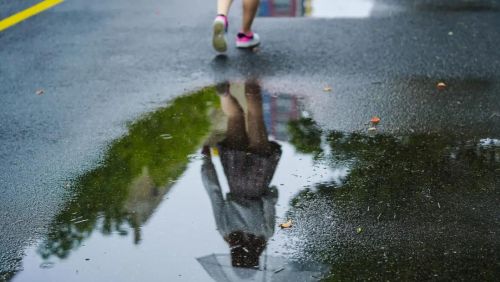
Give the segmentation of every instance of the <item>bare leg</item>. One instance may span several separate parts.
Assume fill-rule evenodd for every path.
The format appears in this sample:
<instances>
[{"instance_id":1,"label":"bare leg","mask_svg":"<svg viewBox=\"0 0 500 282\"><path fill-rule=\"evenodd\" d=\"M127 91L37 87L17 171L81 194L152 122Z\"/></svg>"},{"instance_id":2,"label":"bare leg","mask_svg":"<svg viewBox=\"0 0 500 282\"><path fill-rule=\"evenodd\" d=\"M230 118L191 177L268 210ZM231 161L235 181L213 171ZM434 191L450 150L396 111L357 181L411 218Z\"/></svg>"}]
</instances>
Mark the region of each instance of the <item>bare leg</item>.
<instances>
[{"instance_id":1,"label":"bare leg","mask_svg":"<svg viewBox=\"0 0 500 282\"><path fill-rule=\"evenodd\" d=\"M264 122L262 104L262 100L261 89L257 82L253 81L247 81L245 84L245 95L247 100L248 110L248 124L249 146L253 150L264 153L269 152L270 148L266 128Z\"/></svg>"},{"instance_id":2,"label":"bare leg","mask_svg":"<svg viewBox=\"0 0 500 282\"><path fill-rule=\"evenodd\" d=\"M227 129L226 134L226 140L229 144L228 145L238 148L244 148L248 143L248 139L245 127L245 119L244 112L238 102L231 94L227 93L221 97L221 105L224 112L228 117Z\"/></svg>"},{"instance_id":3,"label":"bare leg","mask_svg":"<svg viewBox=\"0 0 500 282\"><path fill-rule=\"evenodd\" d=\"M252 24L256 14L259 4L259 0L243 0L243 19L242 32L247 33L251 31ZM223 0L218 0L221 1Z\"/></svg>"},{"instance_id":4,"label":"bare leg","mask_svg":"<svg viewBox=\"0 0 500 282\"><path fill-rule=\"evenodd\" d=\"M233 1L234 0L218 0L217 7L217 14L222 15L223 15L227 16L230 8Z\"/></svg>"}]
</instances>

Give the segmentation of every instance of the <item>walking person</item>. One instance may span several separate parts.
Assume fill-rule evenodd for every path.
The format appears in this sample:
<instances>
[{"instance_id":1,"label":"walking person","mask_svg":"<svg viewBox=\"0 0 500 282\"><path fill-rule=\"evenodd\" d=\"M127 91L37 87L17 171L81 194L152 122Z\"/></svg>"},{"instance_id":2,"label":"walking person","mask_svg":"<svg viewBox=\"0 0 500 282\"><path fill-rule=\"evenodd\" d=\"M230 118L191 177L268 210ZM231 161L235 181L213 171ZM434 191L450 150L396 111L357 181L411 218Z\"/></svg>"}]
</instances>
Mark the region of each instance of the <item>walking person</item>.
<instances>
[{"instance_id":1,"label":"walking person","mask_svg":"<svg viewBox=\"0 0 500 282\"><path fill-rule=\"evenodd\" d=\"M236 48L252 48L257 46L261 43L258 34L252 31L252 24L257 12L259 4L259 0L243 0L243 17L241 29L236 38ZM226 36L228 29L229 22L228 21L228 14L233 0L217 0L217 15L213 23L213 40L212 40L214 49L218 52L225 52L227 49L227 41Z\"/></svg>"}]
</instances>

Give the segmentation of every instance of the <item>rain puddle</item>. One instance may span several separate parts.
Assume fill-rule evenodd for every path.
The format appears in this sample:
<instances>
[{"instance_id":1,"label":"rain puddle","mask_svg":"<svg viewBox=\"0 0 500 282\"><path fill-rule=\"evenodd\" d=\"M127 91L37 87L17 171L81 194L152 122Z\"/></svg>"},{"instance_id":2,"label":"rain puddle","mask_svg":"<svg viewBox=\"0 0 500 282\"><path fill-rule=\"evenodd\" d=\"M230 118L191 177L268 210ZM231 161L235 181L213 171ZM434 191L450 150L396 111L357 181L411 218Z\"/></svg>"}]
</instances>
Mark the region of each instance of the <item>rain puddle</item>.
<instances>
[{"instance_id":1,"label":"rain puddle","mask_svg":"<svg viewBox=\"0 0 500 282\"><path fill-rule=\"evenodd\" d=\"M500 143L498 139L460 140L453 136L421 135L394 136L372 132L349 133L325 130L318 126L305 106L307 101L296 96L267 92L255 80L208 87L196 93L177 98L165 107L131 124L127 135L112 143L100 166L72 181L74 197L51 223L48 237L27 251L20 270L12 280L18 281L295 281L389 279L417 280L428 279L494 279L499 269L500 200L499 193Z\"/></svg>"}]
</instances>

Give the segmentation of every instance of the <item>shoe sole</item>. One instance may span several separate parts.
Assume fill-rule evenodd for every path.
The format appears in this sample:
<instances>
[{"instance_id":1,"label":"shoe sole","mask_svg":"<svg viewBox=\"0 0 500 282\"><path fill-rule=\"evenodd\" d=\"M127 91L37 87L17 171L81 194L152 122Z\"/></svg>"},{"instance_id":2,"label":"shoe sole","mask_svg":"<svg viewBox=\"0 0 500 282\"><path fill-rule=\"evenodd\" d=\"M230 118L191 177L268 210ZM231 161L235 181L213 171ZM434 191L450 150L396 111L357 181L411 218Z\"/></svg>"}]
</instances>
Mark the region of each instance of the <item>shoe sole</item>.
<instances>
[{"instance_id":1,"label":"shoe sole","mask_svg":"<svg viewBox=\"0 0 500 282\"><path fill-rule=\"evenodd\" d=\"M225 37L225 28L224 23L220 22L215 22L213 26L213 39L212 41L214 49L218 52L226 52L227 48L227 45Z\"/></svg>"},{"instance_id":2,"label":"shoe sole","mask_svg":"<svg viewBox=\"0 0 500 282\"><path fill-rule=\"evenodd\" d=\"M236 47L240 49L249 49L260 46L260 41L259 43L251 45L238 45L238 43Z\"/></svg>"}]
</instances>

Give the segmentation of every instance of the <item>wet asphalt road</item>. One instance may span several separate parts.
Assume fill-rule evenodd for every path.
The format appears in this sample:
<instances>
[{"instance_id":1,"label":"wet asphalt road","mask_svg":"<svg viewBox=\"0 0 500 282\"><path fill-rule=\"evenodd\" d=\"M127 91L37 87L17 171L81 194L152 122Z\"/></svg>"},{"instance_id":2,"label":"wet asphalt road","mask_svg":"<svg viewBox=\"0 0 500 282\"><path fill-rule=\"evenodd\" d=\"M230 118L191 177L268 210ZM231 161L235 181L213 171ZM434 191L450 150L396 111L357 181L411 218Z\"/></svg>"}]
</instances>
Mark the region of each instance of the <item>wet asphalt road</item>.
<instances>
[{"instance_id":1,"label":"wet asphalt road","mask_svg":"<svg viewBox=\"0 0 500 282\"><path fill-rule=\"evenodd\" d=\"M422 132L444 133L470 138L500 138L500 28L500 1L376 1L372 14L367 18L298 19L258 18L254 26L263 39L263 46L255 52L243 52L231 49L226 58L216 57L210 46L210 23L214 14L213 2L198 0L149 1L138 5L136 1L86 1L76 0L67 2L0 33L0 160L3 164L0 168L0 272L15 268L24 247L45 234L47 224L71 195L66 188L67 181L96 165L109 142L124 133L126 123L146 112L152 111L174 97L224 79L234 80L257 77L265 87L276 92L299 94L309 97L306 107L323 128L348 132L366 130L366 122L374 115L379 115L384 122L380 130L390 134ZM29 6L31 1L0 1L1 17ZM239 12L237 7L231 17L230 33L236 33ZM444 91L437 91L435 84L443 80L450 86ZM327 94L323 90L326 85L333 88ZM44 89L44 95L35 95L38 89Z\"/></svg>"}]
</instances>

